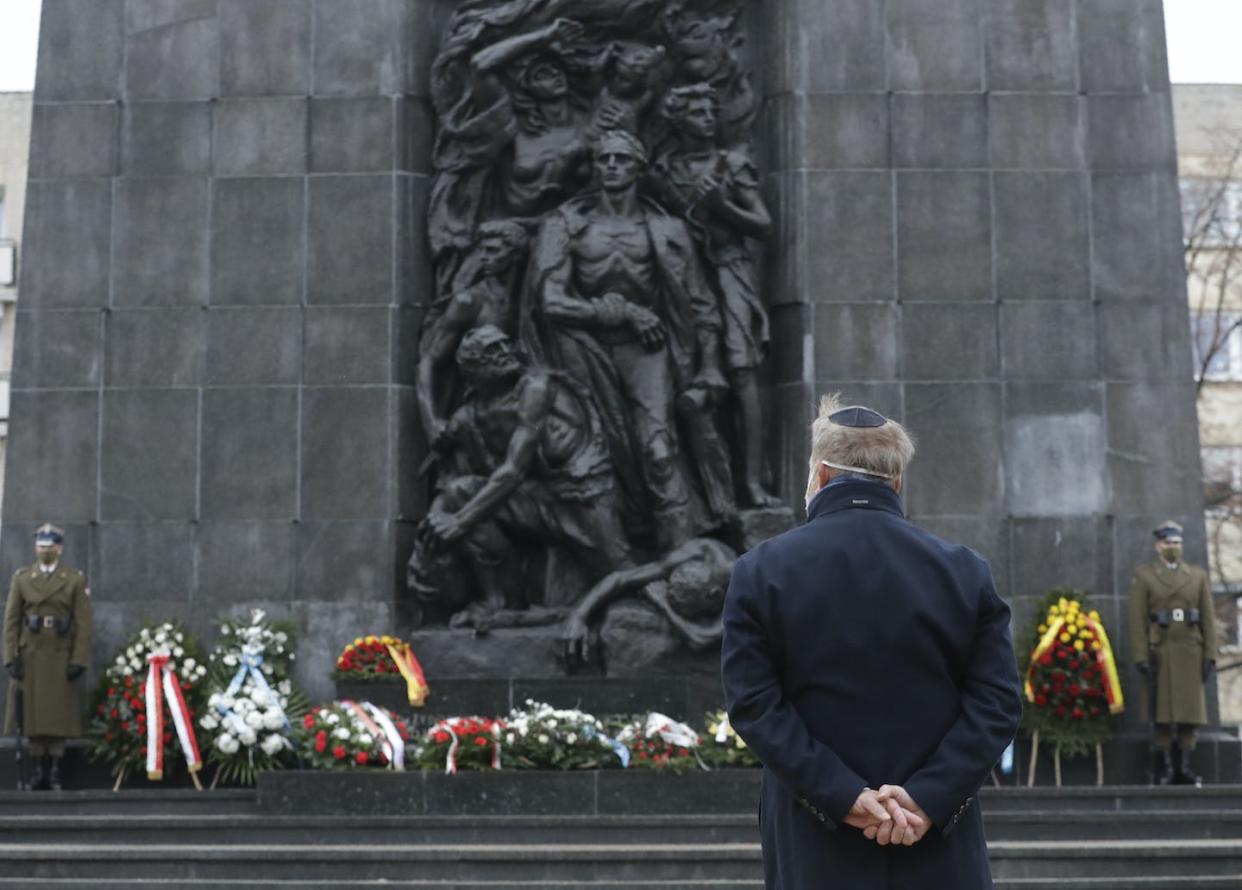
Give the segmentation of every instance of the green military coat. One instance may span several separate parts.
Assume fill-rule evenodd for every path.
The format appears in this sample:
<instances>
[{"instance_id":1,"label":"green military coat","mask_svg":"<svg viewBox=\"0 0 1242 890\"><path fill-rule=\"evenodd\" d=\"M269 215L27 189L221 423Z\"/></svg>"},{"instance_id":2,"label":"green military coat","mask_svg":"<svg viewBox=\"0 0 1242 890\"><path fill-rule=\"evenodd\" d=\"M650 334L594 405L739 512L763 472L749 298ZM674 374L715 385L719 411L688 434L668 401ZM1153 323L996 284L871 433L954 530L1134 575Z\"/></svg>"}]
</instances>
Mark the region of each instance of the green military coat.
<instances>
[{"instance_id":1,"label":"green military coat","mask_svg":"<svg viewBox=\"0 0 1242 890\"><path fill-rule=\"evenodd\" d=\"M1138 568L1129 590L1130 637L1136 662L1150 656L1157 664L1156 722L1201 725L1207 722L1202 672L1204 661L1215 659L1215 618L1207 573L1182 561L1174 570L1161 560ZM1201 623L1173 622L1164 628L1149 618L1152 612L1199 609Z\"/></svg>"},{"instance_id":2,"label":"green military coat","mask_svg":"<svg viewBox=\"0 0 1242 890\"><path fill-rule=\"evenodd\" d=\"M79 690L81 679L71 682L65 676L69 663L88 666L92 628L90 601L83 573L62 563L50 574L43 573L38 564L22 568L13 577L4 615L3 657L5 665L20 656L24 672L23 681L10 681L6 713L6 733L15 732L15 690L20 687L24 690L24 733L28 736L70 737L80 735L82 726ZM69 632L61 636L54 627L40 627L36 634L24 622L30 615L74 620Z\"/></svg>"}]
</instances>

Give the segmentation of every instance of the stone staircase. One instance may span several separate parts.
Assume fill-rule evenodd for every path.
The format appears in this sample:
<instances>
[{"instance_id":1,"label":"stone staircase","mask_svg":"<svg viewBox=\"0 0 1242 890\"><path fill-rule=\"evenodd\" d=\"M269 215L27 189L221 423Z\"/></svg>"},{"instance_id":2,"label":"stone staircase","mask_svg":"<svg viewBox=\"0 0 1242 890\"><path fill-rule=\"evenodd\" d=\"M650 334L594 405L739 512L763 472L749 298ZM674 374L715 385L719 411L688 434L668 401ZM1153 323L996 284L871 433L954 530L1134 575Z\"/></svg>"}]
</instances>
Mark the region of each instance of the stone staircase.
<instances>
[{"instance_id":1,"label":"stone staircase","mask_svg":"<svg viewBox=\"0 0 1242 890\"><path fill-rule=\"evenodd\" d=\"M714 807L704 798L705 776L634 776L632 805L614 806L629 778L619 772L608 776L609 812L599 810L599 777L518 773L406 779L423 793L406 814L383 813L392 801L381 789L395 777L359 773L347 792L337 776L317 790L321 774L282 774L278 790L197 792L177 789L0 793L0 887L112 890L116 888L362 888L367 887L621 890L762 887L755 817L742 799L754 792L754 774L717 775L723 787ZM982 796L997 888L1050 888L1065 890L1242 888L1242 785L1201 788L1145 788L985 789ZM586 791L580 813L538 812L540 781ZM656 804L643 792L655 778L667 791ZM678 812L673 803L681 797L690 812Z\"/></svg>"}]
</instances>

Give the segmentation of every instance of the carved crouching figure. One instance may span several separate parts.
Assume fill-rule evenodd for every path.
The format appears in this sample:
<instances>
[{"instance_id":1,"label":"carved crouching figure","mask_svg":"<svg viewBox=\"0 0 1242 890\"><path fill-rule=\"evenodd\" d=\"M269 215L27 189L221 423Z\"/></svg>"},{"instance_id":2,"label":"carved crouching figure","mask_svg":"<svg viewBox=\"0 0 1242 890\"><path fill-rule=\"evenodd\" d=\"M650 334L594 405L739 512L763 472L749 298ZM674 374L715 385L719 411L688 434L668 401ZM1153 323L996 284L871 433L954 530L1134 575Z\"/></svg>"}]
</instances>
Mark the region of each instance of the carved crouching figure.
<instances>
[{"instance_id":1,"label":"carved crouching figure","mask_svg":"<svg viewBox=\"0 0 1242 890\"><path fill-rule=\"evenodd\" d=\"M574 558L591 579L627 564L629 557L613 498L614 484L607 446L589 400L572 381L556 372L524 366L508 335L493 325L484 325L465 334L455 356L468 385L467 399L449 420L438 446L462 473L445 484L418 530L417 544L409 563L409 586L423 603L453 613L481 600L484 610L518 609L528 605L521 591L523 551L557 545Z\"/></svg>"}]
</instances>

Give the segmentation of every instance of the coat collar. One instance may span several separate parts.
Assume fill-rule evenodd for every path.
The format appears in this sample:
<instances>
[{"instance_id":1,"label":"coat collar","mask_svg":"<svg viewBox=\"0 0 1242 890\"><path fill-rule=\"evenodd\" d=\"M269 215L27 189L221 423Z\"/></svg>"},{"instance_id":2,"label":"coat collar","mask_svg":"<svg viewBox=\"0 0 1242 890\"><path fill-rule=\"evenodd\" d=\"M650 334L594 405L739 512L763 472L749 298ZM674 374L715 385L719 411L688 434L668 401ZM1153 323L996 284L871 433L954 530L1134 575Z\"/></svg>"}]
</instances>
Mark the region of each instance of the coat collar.
<instances>
[{"instance_id":1,"label":"coat collar","mask_svg":"<svg viewBox=\"0 0 1242 890\"><path fill-rule=\"evenodd\" d=\"M887 484L846 477L838 481L834 481L820 490L812 499L807 508L808 522L839 511L856 508L880 510L904 517L905 515L900 496Z\"/></svg>"}]
</instances>

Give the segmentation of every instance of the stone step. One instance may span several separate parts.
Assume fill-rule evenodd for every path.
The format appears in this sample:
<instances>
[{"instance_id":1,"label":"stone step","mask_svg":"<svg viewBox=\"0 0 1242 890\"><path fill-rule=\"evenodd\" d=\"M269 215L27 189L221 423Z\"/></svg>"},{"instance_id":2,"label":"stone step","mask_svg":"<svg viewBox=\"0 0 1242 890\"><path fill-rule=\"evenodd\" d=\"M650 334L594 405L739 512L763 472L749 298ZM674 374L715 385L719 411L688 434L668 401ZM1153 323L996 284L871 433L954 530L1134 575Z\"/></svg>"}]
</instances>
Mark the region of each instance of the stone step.
<instances>
[{"instance_id":1,"label":"stone step","mask_svg":"<svg viewBox=\"0 0 1242 890\"><path fill-rule=\"evenodd\" d=\"M356 840L371 844L508 843L541 843L553 838L562 843L745 843L757 840L756 818L752 813L726 814L567 816L355 816L345 819L335 816L269 815L240 810L234 813L170 812L151 814L131 807L129 812L54 814L36 810L11 813L0 821L0 844L69 844L89 833L93 841L162 844L260 843L265 844L343 843ZM1055 810L984 814L989 840L1143 840L1242 839L1242 811L1203 811L1140 811L1063 813Z\"/></svg>"},{"instance_id":2,"label":"stone step","mask_svg":"<svg viewBox=\"0 0 1242 890\"><path fill-rule=\"evenodd\" d=\"M1140 877L1180 878L1185 876L1218 877L1242 874L1242 841L1236 840L1111 840L1105 843L1097 841L1000 841L988 843L993 875L998 879L1009 880L1021 878L1103 878L1118 879Z\"/></svg>"},{"instance_id":3,"label":"stone step","mask_svg":"<svg viewBox=\"0 0 1242 890\"><path fill-rule=\"evenodd\" d=\"M10 816L34 813L49 815L142 814L156 815L239 814L256 812L256 793L252 790L221 789L201 792L192 789L152 788L114 792L102 790L32 791L0 791L0 824Z\"/></svg>"},{"instance_id":4,"label":"stone step","mask_svg":"<svg viewBox=\"0 0 1242 890\"><path fill-rule=\"evenodd\" d=\"M181 879L176 886L185 890L334 890L371 890L377 888L438 890L602 890L763 890L763 881L748 879L715 879L703 881L678 881L584 882L580 880L527 882L388 880L362 881L270 880L215 880ZM1201 877L1053 878L1023 878L995 881L995 890L1221 890L1242 888L1242 873L1232 875ZM161 879L89 880L50 878L0 878L0 888L18 888L34 890L166 890L167 882Z\"/></svg>"}]
</instances>

